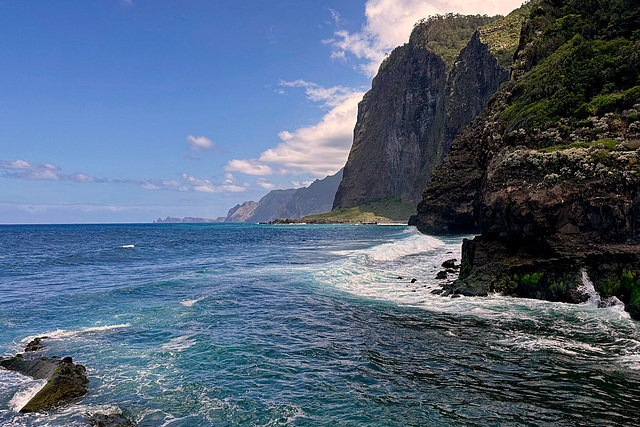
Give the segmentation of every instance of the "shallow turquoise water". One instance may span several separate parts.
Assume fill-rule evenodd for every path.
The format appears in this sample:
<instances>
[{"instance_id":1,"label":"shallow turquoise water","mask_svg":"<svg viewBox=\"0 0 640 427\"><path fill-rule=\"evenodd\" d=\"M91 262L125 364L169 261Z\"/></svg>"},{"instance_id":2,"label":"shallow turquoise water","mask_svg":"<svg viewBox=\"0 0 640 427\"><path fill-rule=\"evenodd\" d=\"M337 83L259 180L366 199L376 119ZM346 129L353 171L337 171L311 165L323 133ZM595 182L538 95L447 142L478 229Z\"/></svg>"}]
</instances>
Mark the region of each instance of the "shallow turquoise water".
<instances>
[{"instance_id":1,"label":"shallow turquoise water","mask_svg":"<svg viewBox=\"0 0 640 427\"><path fill-rule=\"evenodd\" d=\"M34 336L47 335L45 355L69 355L87 367L90 380L88 396L49 414L21 414L16 412L38 386L33 380L0 370L0 426L86 425L85 413L118 411L147 426L268 425L423 425L635 425L640 415L640 328L618 307L599 309L590 304L572 305L491 296L487 298L442 298L430 292L438 286L433 278L443 261L458 255L462 236L442 239L422 235L405 227L366 226L150 225L86 225L78 226L0 226L0 354L14 355Z\"/></svg>"}]
</instances>

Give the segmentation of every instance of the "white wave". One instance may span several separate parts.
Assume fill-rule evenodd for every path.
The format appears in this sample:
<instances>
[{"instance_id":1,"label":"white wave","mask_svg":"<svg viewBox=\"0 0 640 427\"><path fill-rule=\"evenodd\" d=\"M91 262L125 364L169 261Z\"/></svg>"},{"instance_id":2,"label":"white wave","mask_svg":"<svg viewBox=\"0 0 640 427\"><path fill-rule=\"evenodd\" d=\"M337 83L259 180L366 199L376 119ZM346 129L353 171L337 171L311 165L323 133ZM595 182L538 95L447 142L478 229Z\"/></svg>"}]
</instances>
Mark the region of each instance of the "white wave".
<instances>
[{"instance_id":1,"label":"white wave","mask_svg":"<svg viewBox=\"0 0 640 427\"><path fill-rule=\"evenodd\" d=\"M47 383L47 380L44 379L40 380L34 380L30 381L25 385L20 388L9 402L9 406L11 410L15 412L19 412Z\"/></svg>"},{"instance_id":2,"label":"white wave","mask_svg":"<svg viewBox=\"0 0 640 427\"><path fill-rule=\"evenodd\" d=\"M640 370L640 354L633 354L629 355L626 355L619 358L619 362L630 369L635 370Z\"/></svg>"},{"instance_id":3,"label":"white wave","mask_svg":"<svg viewBox=\"0 0 640 427\"><path fill-rule=\"evenodd\" d=\"M519 336L498 341L497 344L500 344L532 352L543 351L552 351L572 356L587 352L595 353L603 355L607 353L601 348L582 342L570 341L524 335L517 335Z\"/></svg>"},{"instance_id":4,"label":"white wave","mask_svg":"<svg viewBox=\"0 0 640 427\"><path fill-rule=\"evenodd\" d=\"M583 268L582 273L582 283L578 290L590 298L583 304L590 305L594 307L598 307L601 302L601 298L595 289L594 286L587 273Z\"/></svg>"},{"instance_id":5,"label":"white wave","mask_svg":"<svg viewBox=\"0 0 640 427\"><path fill-rule=\"evenodd\" d=\"M191 307L196 303L205 299L206 297L207 296L202 296L200 297L195 299L187 300L183 300L180 302L183 306L187 307Z\"/></svg>"},{"instance_id":6,"label":"white wave","mask_svg":"<svg viewBox=\"0 0 640 427\"><path fill-rule=\"evenodd\" d=\"M408 237L402 238L393 242L380 244L367 249L344 251L336 251L334 253L352 258L356 258L373 262L395 261L408 256L424 254L441 248L447 245L442 241L434 237L421 234L416 231L410 230L402 234L409 234Z\"/></svg>"},{"instance_id":7,"label":"white wave","mask_svg":"<svg viewBox=\"0 0 640 427\"><path fill-rule=\"evenodd\" d=\"M170 339L168 343L166 343L160 347L161 350L168 351L179 351L187 349L191 347L196 344L196 341L192 340L193 336L189 335L180 336L175 338Z\"/></svg>"},{"instance_id":8,"label":"white wave","mask_svg":"<svg viewBox=\"0 0 640 427\"><path fill-rule=\"evenodd\" d=\"M133 244L128 244L120 246L120 248L133 248L136 246Z\"/></svg>"},{"instance_id":9,"label":"white wave","mask_svg":"<svg viewBox=\"0 0 640 427\"><path fill-rule=\"evenodd\" d=\"M278 416L266 423L265 427L269 426L273 426L292 425L298 418L307 416L301 407L291 404L286 404L275 407L273 412L275 412Z\"/></svg>"},{"instance_id":10,"label":"white wave","mask_svg":"<svg viewBox=\"0 0 640 427\"><path fill-rule=\"evenodd\" d=\"M13 371L10 371L0 367L0 392L14 388L29 383L33 381L33 379Z\"/></svg>"},{"instance_id":11,"label":"white wave","mask_svg":"<svg viewBox=\"0 0 640 427\"><path fill-rule=\"evenodd\" d=\"M36 335L29 336L21 340L21 343L27 343L37 337L41 337L45 336L49 339L61 339L73 337L79 335L103 332L111 330L131 327L132 324L126 323L124 324L109 325L90 327L86 327L75 330L71 330L57 329L56 331L48 332Z\"/></svg>"}]
</instances>

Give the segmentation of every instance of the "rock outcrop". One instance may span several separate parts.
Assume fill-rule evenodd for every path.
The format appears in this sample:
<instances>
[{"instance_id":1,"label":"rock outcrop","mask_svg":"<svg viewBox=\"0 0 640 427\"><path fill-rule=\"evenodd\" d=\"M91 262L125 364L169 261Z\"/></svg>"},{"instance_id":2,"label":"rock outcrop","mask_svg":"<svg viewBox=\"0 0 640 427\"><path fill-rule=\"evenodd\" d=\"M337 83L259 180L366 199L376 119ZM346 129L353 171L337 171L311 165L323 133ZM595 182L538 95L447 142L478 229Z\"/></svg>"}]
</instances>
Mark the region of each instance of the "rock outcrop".
<instances>
[{"instance_id":1,"label":"rock outcrop","mask_svg":"<svg viewBox=\"0 0 640 427\"><path fill-rule=\"evenodd\" d=\"M451 15L429 19L417 24L408 43L395 49L382 64L370 90L359 105L353 145L333 205L333 209L344 209L392 196L400 196L403 202L416 205L435 167L440 164L447 153L455 136L462 130L486 107L490 97L509 76L508 72L498 61L494 53L503 58L505 49L513 53L518 34L510 35L514 27L519 31L524 12L519 9L507 18Z\"/></svg>"},{"instance_id":2,"label":"rock outcrop","mask_svg":"<svg viewBox=\"0 0 640 427\"><path fill-rule=\"evenodd\" d=\"M463 243L461 275L449 288L449 292L478 295L496 291L511 295L570 302L582 302L588 297L581 289L590 279L602 297L621 299L633 316L640 319L640 129L640 37L635 29L640 18L640 4L630 0L607 0L599 3L568 0L544 0L533 4L531 15L524 25L510 81L502 86L485 111L454 140L448 156L435 172L411 221L422 231L431 234L481 231L481 236Z\"/></svg>"},{"instance_id":3,"label":"rock outcrop","mask_svg":"<svg viewBox=\"0 0 640 427\"><path fill-rule=\"evenodd\" d=\"M0 360L0 367L37 379L44 379L48 381L41 390L27 402L20 412L28 412L48 410L67 403L86 394L88 381L85 366L73 363L72 357L58 358L36 357L32 354L27 355L19 354L13 357ZM32 353L43 348L41 340L45 338L41 337L30 342L24 352ZM38 348L34 349L34 341Z\"/></svg>"}]
</instances>

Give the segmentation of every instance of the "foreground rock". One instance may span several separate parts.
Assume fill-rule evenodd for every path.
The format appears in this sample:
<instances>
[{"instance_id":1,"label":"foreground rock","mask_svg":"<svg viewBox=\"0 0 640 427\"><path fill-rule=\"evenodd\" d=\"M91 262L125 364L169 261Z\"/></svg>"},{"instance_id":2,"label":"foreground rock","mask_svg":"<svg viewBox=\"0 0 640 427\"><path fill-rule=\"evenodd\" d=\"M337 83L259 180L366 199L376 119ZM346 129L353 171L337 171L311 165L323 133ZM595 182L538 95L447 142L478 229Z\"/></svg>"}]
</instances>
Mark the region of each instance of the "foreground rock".
<instances>
[{"instance_id":1,"label":"foreground rock","mask_svg":"<svg viewBox=\"0 0 640 427\"><path fill-rule=\"evenodd\" d=\"M30 412L42 410L49 410L69 402L86 394L88 381L85 366L73 363L72 357L59 358L55 356L50 358L46 357L35 357L29 355L18 354L12 358L0 359L0 366L4 368L38 380L44 379L48 380L44 386L19 412ZM44 348L42 341L45 337L38 337L31 341L25 348L25 352L35 352Z\"/></svg>"}]
</instances>

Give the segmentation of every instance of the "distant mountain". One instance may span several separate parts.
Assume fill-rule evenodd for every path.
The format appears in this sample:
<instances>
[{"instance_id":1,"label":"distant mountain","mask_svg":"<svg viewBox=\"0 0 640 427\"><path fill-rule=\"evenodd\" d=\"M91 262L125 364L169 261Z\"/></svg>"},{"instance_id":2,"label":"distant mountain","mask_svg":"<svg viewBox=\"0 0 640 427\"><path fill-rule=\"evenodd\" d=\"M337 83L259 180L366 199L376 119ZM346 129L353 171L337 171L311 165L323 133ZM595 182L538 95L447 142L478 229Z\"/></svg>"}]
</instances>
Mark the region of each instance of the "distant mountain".
<instances>
[{"instance_id":1,"label":"distant mountain","mask_svg":"<svg viewBox=\"0 0 640 427\"><path fill-rule=\"evenodd\" d=\"M257 207L259 202L251 201L247 201L239 204L230 209L226 218L224 222L247 222Z\"/></svg>"},{"instance_id":2,"label":"distant mountain","mask_svg":"<svg viewBox=\"0 0 640 427\"><path fill-rule=\"evenodd\" d=\"M342 178L342 170L334 174L321 180L317 180L307 187L295 189L273 190L268 193L257 202L253 201L247 201L230 209L225 222L266 222L281 218L296 219L309 215L330 212L337 188Z\"/></svg>"},{"instance_id":3,"label":"distant mountain","mask_svg":"<svg viewBox=\"0 0 640 427\"><path fill-rule=\"evenodd\" d=\"M297 189L291 196L287 202L282 205L275 211L273 219L282 218L296 219L304 216L330 212L335 194L342 177L343 169L333 175L320 180L316 180L308 187Z\"/></svg>"},{"instance_id":4,"label":"distant mountain","mask_svg":"<svg viewBox=\"0 0 640 427\"><path fill-rule=\"evenodd\" d=\"M248 222L266 222L275 219L275 213L280 207L288 202L296 191L299 191L296 189L287 189L283 190L272 190L260 199L252 213L245 221Z\"/></svg>"}]
</instances>

